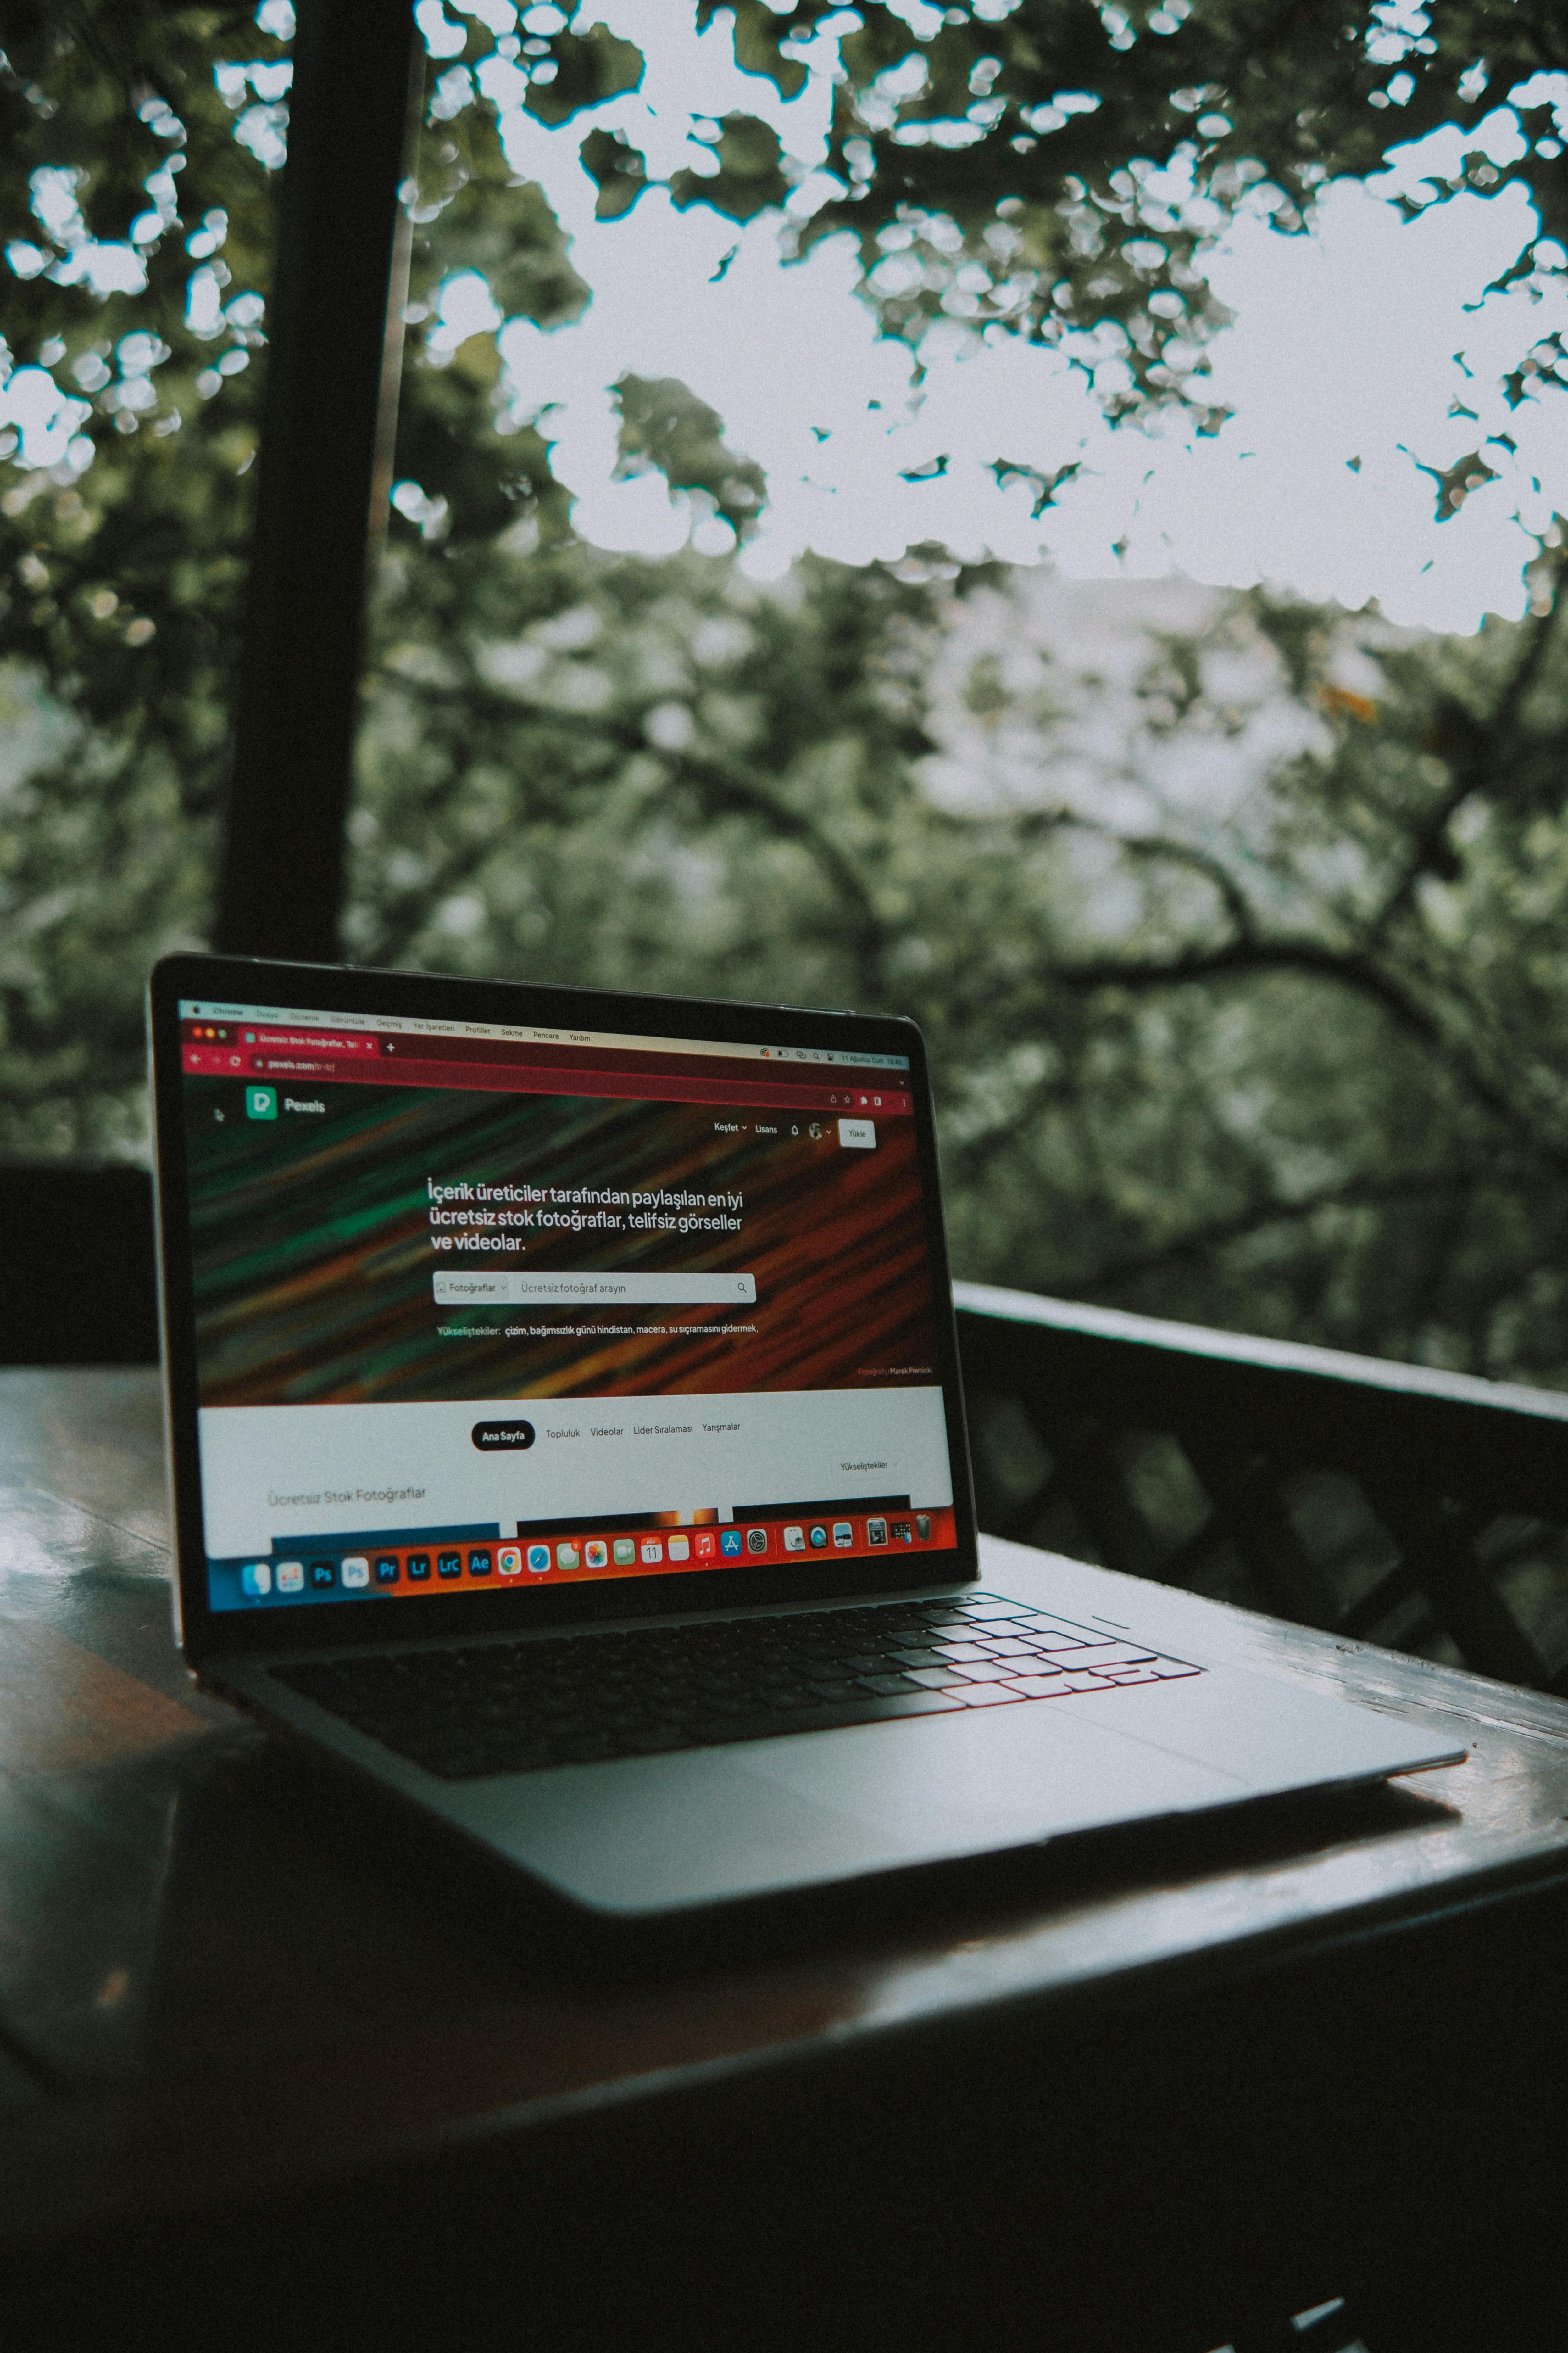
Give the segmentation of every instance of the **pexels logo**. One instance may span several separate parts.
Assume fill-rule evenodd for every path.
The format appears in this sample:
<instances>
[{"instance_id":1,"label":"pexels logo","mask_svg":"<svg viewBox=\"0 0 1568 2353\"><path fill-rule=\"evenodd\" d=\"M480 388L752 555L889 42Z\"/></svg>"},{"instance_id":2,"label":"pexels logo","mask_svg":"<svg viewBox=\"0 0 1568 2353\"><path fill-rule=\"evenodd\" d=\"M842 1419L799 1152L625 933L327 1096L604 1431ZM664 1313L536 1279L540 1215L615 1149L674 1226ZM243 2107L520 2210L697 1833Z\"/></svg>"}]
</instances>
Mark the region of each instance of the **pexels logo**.
<instances>
[{"instance_id":1,"label":"pexels logo","mask_svg":"<svg viewBox=\"0 0 1568 2353\"><path fill-rule=\"evenodd\" d=\"M532 1425L525 1419L498 1421L483 1421L473 1426L470 1439L477 1451L525 1451L534 1445L536 1433Z\"/></svg>"}]
</instances>

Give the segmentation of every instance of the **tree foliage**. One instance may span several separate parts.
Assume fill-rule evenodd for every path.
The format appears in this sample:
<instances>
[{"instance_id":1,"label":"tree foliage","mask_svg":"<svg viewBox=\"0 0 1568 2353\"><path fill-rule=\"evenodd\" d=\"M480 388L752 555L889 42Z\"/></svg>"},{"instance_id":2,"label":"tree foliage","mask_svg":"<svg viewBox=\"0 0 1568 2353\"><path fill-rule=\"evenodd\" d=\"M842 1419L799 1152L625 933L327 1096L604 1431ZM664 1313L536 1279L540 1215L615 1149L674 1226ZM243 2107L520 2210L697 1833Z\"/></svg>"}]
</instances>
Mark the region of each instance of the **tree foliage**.
<instances>
[{"instance_id":1,"label":"tree foliage","mask_svg":"<svg viewBox=\"0 0 1568 2353\"><path fill-rule=\"evenodd\" d=\"M1212 431L1224 418L1207 393L1207 340L1228 315L1209 289L1202 264L1227 224L1243 212L1300 234L1320 193L1334 179L1375 176L1431 132L1449 132L1443 155L1395 196L1409 216L1465 194L1493 201L1521 186L1531 201L1526 233L1497 287L1543 286L1568 271L1568 171L1560 128L1568 45L1557 0L1337 0L1262 7L1239 0L960 0L949 6L830 0L696 0L700 25L729 16L737 65L774 87L787 111L816 69L835 79L826 162L794 157L774 122L740 112L691 121L710 165L677 169L666 185L678 207L704 204L742 225L799 191L807 203L784 233L797 253L839 232L857 240L865 291L885 331L916 344L937 319L1060 345L1114 417L1177 403ZM470 16L451 31L466 73L519 76L529 109L554 125L582 122L581 160L599 188L598 216L622 217L657 180L626 133L592 123L594 110L633 84L635 49L573 28L519 39ZM1568 387L1568 358L1552 332L1521 348L1498 390L1502 410ZM1486 438L1506 446L1507 427L1478 417L1477 449L1433 475L1440 520L1496 476Z\"/></svg>"},{"instance_id":2,"label":"tree foliage","mask_svg":"<svg viewBox=\"0 0 1568 2353\"><path fill-rule=\"evenodd\" d=\"M200 937L207 923L207 859L226 747L226 699L244 577L272 227L268 167L288 57L244 8L163 7L152 0L5 10L0 86L0 206L6 235L3 359L12 404L32 421L0 437L0 620L9 702L26 707L31 681L42 683L57 719L30 773L11 775L0 808L0 1073L9 1146L112 1152L139 1145L145 1122L130 1082L141 1060L140 976L160 944Z\"/></svg>"},{"instance_id":3,"label":"tree foliage","mask_svg":"<svg viewBox=\"0 0 1568 2353\"><path fill-rule=\"evenodd\" d=\"M700 23L731 15L737 64L797 99L825 40L835 47L837 85L826 168L838 187L798 232L802 247L845 229L858 239L869 296L888 331L915 340L941 315L1068 345L1113 412L1176 398L1205 410L1204 340L1223 317L1199 270L1204 251L1237 210L1265 211L1281 232L1300 231L1329 181L1375 175L1397 150L1451 125L1458 153L1402 199L1410 213L1468 192L1493 199L1517 183L1528 191L1535 219L1500 284L1551 278L1568 269L1568 174L1557 119L1568 42L1556 0L1319 0L1312 6L1258 5L1255 0L974 0L914 8L866 0L848 12L833 0L697 0ZM768 125L731 115L715 143L716 175L678 174L677 201L703 201L742 222L801 176ZM1551 341L1520 355L1511 397L1564 384L1563 352ZM1500 167L1477 134L1500 106L1512 117L1522 153Z\"/></svg>"},{"instance_id":4,"label":"tree foliage","mask_svg":"<svg viewBox=\"0 0 1568 2353\"><path fill-rule=\"evenodd\" d=\"M915 30L888 5L858 7L861 28L844 37L828 163L846 190L813 216L810 238L847 227L856 235L886 321L909 334L942 311L1051 339L1090 331L1131 379L1114 402L1198 392L1194 358L1216 310L1194 266L1205 242L1240 206L1266 209L1280 230L1300 230L1327 181L1375 174L1394 149L1449 123L1470 134L1508 93L1564 65L1563 17L1551 0L1435 0L1427 8L1346 0L1303 7L1210 0L1094 5L1094 0L1026 0L1011 10L971 4L921 12ZM1467 188L1491 195L1515 176L1529 188L1545 239L1568 227L1568 188L1548 96L1518 106L1527 151L1505 175L1477 145L1451 177L1428 183L1420 201L1440 202ZM831 13L831 0L811 0L783 21L757 0L742 0L748 37L757 42L768 16L783 58ZM878 285L876 270L893 238L921 263L920 279ZM1531 237L1510 275L1565 267Z\"/></svg>"},{"instance_id":5,"label":"tree foliage","mask_svg":"<svg viewBox=\"0 0 1568 2353\"><path fill-rule=\"evenodd\" d=\"M1070 711L1092 688L1042 657L1018 584L924 550L859 572L812 560L765 591L722 557L609 558L577 543L542 424L516 426L491 331L456 343L441 327L440 290L464 270L483 278L498 317L563 322L588 299L544 195L508 170L489 109L437 79L410 212L414 243L395 512L374 602L353 836L350 947L358 960L914 1011L933 1042L957 1261L964 1272L1430 1360L1567 1381L1568 1119L1559 1047L1568 988L1568 672L1555 547L1542 554L1531 619L1450 643L1261 596L1225 598L1204 627L1150 635L1122 751L1068 791ZM12 751L0 783L0 1149L137 1150L141 979L152 953L204 935L245 550L287 47L246 11L133 0L6 11L0 188L10 254L2 325L30 424L0 465L0 576ZM1202 396L1200 246L1229 207L1262 199L1289 228L1327 175L1375 167L1393 135L1478 114L1554 56L1555 18L1533 5L1263 11L1210 0L1153 11L1030 0L1015 8L840 12L832 162L843 186L796 233L853 229L887 325L913 336L932 315L1073 338L1111 402ZM744 536L767 485L684 385L625 375L618 385L621 466L655 471ZM639 69L635 50L590 25L509 42L542 121L576 122L606 218L639 201L647 164L593 114ZM741 116L710 127L717 168L671 191L748 219L799 174L772 127ZM738 62L791 97L827 9L741 4L732 16ZM1223 819L1169 780L1282 712L1289 741ZM943 794L940 774L1004 737L1028 746L1037 785L1012 799ZM1523 173L1548 228L1559 166L1538 120ZM963 617L985 608L1004 647L952 676ZM451 19L444 69L496 55L486 23Z\"/></svg>"},{"instance_id":6,"label":"tree foliage","mask_svg":"<svg viewBox=\"0 0 1568 2353\"><path fill-rule=\"evenodd\" d=\"M1464 642L1394 633L1375 618L1235 595L1200 632L1149 636L1117 797L1136 782L1152 817L1110 818L1103 766L1071 795L954 806L930 787L937 749L973 764L965 727L1012 727L1047 780L1064 770L1076 681L1037 655L1021 614L1011 634L1023 680L980 658L964 681L968 722L939 679L955 597L1015 598L1006 576L911 579L807 561L779 592L749 586L724 559L614 560L563 543L545 563L522 543L472 553L477 574L432 611L433 575L405 546L394 551L376 625L384 649L355 819L355 954L444 968L907 1009L922 1021L936 1060L956 1261L966 1274L1496 1373L1568 1380L1562 1261L1568 1235L1568 1104L1556 1067L1568 983L1568 822L1563 810L1568 653L1554 608ZM1227 823L1172 796L1164 780L1239 731L1279 731L1289 741ZM1337 683L1352 653L1371 692Z\"/></svg>"}]
</instances>

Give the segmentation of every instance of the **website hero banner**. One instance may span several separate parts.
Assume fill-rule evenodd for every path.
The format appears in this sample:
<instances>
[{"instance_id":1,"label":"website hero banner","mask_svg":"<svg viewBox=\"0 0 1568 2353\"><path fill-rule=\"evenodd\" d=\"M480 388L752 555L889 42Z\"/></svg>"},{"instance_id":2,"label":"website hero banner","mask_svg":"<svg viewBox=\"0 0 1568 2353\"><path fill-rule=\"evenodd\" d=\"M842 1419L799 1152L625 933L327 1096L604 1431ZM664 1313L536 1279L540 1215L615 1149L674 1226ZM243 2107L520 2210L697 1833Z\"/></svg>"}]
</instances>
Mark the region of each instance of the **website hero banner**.
<instances>
[{"instance_id":1,"label":"website hero banner","mask_svg":"<svg viewBox=\"0 0 1568 2353\"><path fill-rule=\"evenodd\" d=\"M277 1083L188 1074L184 1082L200 1398L209 1408L319 1406L462 1399L929 1387L938 1377L936 1328L915 1125L874 1082L852 1091L869 1099L825 1116L729 1102L704 1078L701 1100L622 1092L621 1074L552 1073L550 1091L460 1083L384 1085L368 1057L363 1077Z\"/></svg>"}]
</instances>

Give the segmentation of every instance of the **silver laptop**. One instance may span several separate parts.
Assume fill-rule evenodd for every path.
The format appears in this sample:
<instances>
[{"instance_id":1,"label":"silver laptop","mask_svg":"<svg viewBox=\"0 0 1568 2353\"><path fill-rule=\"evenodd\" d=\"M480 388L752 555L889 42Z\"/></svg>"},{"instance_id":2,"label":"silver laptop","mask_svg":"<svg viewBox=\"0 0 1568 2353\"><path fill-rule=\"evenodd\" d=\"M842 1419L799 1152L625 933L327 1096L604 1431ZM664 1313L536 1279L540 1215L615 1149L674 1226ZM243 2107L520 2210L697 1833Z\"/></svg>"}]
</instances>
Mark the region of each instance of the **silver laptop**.
<instances>
[{"instance_id":1,"label":"silver laptop","mask_svg":"<svg viewBox=\"0 0 1568 2353\"><path fill-rule=\"evenodd\" d=\"M1452 1761L1458 1751L1392 1718L1188 1657L981 1583L926 1066L919 1030L899 1019L182 955L158 965L149 990L179 1640L202 1682L349 1765L584 1907L655 1915Z\"/></svg>"}]
</instances>

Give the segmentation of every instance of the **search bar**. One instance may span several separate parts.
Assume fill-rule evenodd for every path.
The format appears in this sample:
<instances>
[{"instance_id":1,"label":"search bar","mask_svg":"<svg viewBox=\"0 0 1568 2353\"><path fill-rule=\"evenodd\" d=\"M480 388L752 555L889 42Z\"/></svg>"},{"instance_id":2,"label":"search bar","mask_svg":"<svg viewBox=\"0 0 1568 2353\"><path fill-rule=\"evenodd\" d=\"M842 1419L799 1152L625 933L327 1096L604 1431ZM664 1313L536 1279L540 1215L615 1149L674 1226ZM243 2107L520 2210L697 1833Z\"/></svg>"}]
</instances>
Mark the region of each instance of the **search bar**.
<instances>
[{"instance_id":1,"label":"search bar","mask_svg":"<svg viewBox=\"0 0 1568 2353\"><path fill-rule=\"evenodd\" d=\"M434 1273L434 1298L439 1305L633 1305L650 1304L755 1305L755 1277L748 1272L532 1272L450 1270Z\"/></svg>"}]
</instances>

